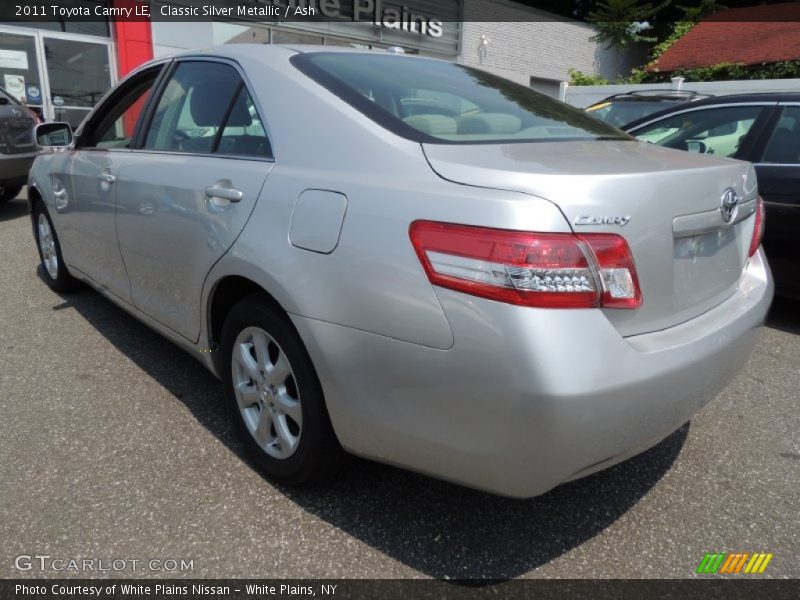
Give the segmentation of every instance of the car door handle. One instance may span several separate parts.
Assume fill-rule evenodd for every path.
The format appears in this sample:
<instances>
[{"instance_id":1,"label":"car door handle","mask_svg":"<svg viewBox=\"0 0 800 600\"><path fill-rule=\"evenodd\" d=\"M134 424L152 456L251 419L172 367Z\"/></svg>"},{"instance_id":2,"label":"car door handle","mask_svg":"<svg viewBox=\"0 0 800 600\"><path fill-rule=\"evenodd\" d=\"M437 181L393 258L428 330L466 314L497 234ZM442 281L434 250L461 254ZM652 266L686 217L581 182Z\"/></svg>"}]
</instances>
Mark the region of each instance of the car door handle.
<instances>
[{"instance_id":1,"label":"car door handle","mask_svg":"<svg viewBox=\"0 0 800 600\"><path fill-rule=\"evenodd\" d=\"M230 202L238 202L242 200L244 195L242 191L234 188L215 186L206 187L205 192L206 197L211 199L215 198L227 200Z\"/></svg>"},{"instance_id":2,"label":"car door handle","mask_svg":"<svg viewBox=\"0 0 800 600\"><path fill-rule=\"evenodd\" d=\"M111 184L115 183L116 179L116 176L109 172L105 172L100 175L101 182L102 181L106 183Z\"/></svg>"}]
</instances>

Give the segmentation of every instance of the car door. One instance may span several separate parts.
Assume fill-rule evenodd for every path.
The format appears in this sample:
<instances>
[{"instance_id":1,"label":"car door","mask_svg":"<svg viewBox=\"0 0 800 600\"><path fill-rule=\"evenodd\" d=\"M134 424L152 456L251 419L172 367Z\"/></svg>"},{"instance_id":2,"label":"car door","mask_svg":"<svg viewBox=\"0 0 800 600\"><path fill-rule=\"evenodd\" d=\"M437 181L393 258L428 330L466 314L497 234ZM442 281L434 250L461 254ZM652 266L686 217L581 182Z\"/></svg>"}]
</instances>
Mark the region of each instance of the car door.
<instances>
[{"instance_id":1,"label":"car door","mask_svg":"<svg viewBox=\"0 0 800 600\"><path fill-rule=\"evenodd\" d=\"M800 298L800 284L797 280L800 273L800 255L797 251L800 228L800 105L786 105L781 107L774 129L765 136L764 142L754 156L760 193L764 199L766 211L766 225L763 245L774 273L778 292Z\"/></svg>"},{"instance_id":2,"label":"car door","mask_svg":"<svg viewBox=\"0 0 800 600\"><path fill-rule=\"evenodd\" d=\"M238 67L222 59L182 59L175 63L149 115L149 125L143 133L135 151L128 154L120 165L117 177L117 211L116 224L120 247L130 281L134 306L192 342L198 339L200 327L200 300L203 283L212 266L231 246L248 220L264 182L273 165L271 148L253 98Z\"/></svg>"},{"instance_id":3,"label":"car door","mask_svg":"<svg viewBox=\"0 0 800 600\"><path fill-rule=\"evenodd\" d=\"M131 302L130 287L117 240L115 221L115 179L122 159L131 152L131 143L144 106L165 64L158 64L135 75L112 92L95 110L78 132L74 150L68 151L52 174L56 215L56 224L65 260L73 268L77 269L103 287L125 301Z\"/></svg>"}]
</instances>

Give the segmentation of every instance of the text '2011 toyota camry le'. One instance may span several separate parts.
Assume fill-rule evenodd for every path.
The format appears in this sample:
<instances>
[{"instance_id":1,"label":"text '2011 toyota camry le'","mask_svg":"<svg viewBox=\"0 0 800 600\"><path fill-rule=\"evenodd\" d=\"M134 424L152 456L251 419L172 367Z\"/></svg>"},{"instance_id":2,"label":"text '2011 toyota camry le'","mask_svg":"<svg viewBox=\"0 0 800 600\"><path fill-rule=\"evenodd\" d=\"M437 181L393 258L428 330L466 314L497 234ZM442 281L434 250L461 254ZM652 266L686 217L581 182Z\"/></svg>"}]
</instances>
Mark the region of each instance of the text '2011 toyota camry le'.
<instances>
[{"instance_id":1,"label":"text '2011 toyota camry le'","mask_svg":"<svg viewBox=\"0 0 800 600\"><path fill-rule=\"evenodd\" d=\"M763 213L752 166L742 162L694 155L641 143L565 104L479 70L432 59L346 49L241 45L174 57L142 66L113 89L74 133L65 124L41 124L36 139L45 148L30 175L30 208L45 279L55 291L64 291L82 279L198 358L220 378L246 445L269 476L296 485L329 476L348 452L507 496L528 497L636 455L678 429L742 369L773 295L770 272L760 247Z\"/></svg>"}]
</instances>

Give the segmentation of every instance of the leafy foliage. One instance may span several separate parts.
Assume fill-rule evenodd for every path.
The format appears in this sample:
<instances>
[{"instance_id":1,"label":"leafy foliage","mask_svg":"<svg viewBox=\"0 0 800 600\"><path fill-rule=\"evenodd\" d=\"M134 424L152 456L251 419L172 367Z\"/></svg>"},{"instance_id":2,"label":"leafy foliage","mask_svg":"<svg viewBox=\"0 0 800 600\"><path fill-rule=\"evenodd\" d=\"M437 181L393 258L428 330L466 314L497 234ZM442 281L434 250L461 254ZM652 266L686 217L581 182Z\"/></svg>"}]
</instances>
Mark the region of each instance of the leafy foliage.
<instances>
[{"instance_id":1,"label":"leafy foliage","mask_svg":"<svg viewBox=\"0 0 800 600\"><path fill-rule=\"evenodd\" d=\"M705 67L682 69L669 73L649 72L643 82L656 82L665 81L672 77L681 76L690 82L736 80L755 80L800 78L800 60L775 62L755 66L740 64L722 63Z\"/></svg>"},{"instance_id":2,"label":"leafy foliage","mask_svg":"<svg viewBox=\"0 0 800 600\"><path fill-rule=\"evenodd\" d=\"M669 82L672 77L683 76L688 82L793 78L800 78L800 60L785 61L754 66L750 65L724 63L702 67L678 70L667 73L658 71L657 59L696 25L700 20L713 13L726 8L715 0L700 0L692 6L673 6L668 12L678 11L681 16L675 21L664 39L653 46L648 63L640 68L632 68L630 76L618 78L616 82L611 82L598 75L589 75L570 68L570 84L576 86L591 85L655 83ZM641 33L650 28L647 20L670 4L669 0L655 6L651 3L641 4L636 0L600 0L596 9L587 15L587 20L594 24L599 33L591 39L615 48L618 52L636 42L655 41L650 37L645 36Z\"/></svg>"},{"instance_id":3,"label":"leafy foliage","mask_svg":"<svg viewBox=\"0 0 800 600\"><path fill-rule=\"evenodd\" d=\"M584 86L605 85L609 84L608 80L599 75L591 74L586 74L574 68L570 68L568 72L569 74L569 84L575 86Z\"/></svg>"},{"instance_id":4,"label":"leafy foliage","mask_svg":"<svg viewBox=\"0 0 800 600\"><path fill-rule=\"evenodd\" d=\"M652 27L649 22L658 12L669 5L672 0L665 0L657 5L649 2L641 3L637 0L605 0L598 2L597 8L588 14L586 20L594 25L598 32L591 40L606 44L608 48L624 49L635 43L644 42L655 42L657 39L643 34Z\"/></svg>"}]
</instances>

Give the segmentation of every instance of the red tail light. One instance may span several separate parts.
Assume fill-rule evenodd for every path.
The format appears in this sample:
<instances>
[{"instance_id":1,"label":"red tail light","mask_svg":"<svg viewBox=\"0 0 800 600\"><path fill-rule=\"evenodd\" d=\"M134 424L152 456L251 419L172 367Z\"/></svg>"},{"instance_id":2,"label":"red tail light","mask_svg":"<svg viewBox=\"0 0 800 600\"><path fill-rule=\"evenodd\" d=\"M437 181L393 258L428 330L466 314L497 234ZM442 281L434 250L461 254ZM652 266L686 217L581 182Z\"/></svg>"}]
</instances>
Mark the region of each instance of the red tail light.
<instances>
[{"instance_id":1,"label":"red tail light","mask_svg":"<svg viewBox=\"0 0 800 600\"><path fill-rule=\"evenodd\" d=\"M613 234L587 234L523 232L417 220L410 226L410 238L429 279L435 285L498 301L525 306L552 308L582 308L601 307L636 308L641 305L641 293L630 249L623 237Z\"/></svg>"},{"instance_id":2,"label":"red tail light","mask_svg":"<svg viewBox=\"0 0 800 600\"><path fill-rule=\"evenodd\" d=\"M749 257L752 257L757 251L761 243L764 234L765 218L765 211L764 202L761 196L758 196L756 201L755 220L754 230L749 250Z\"/></svg>"}]
</instances>

